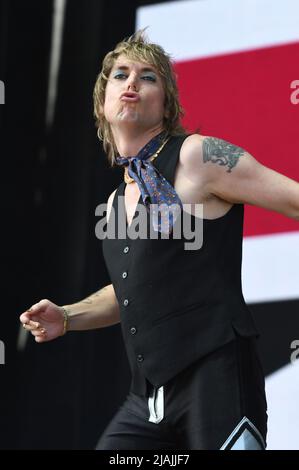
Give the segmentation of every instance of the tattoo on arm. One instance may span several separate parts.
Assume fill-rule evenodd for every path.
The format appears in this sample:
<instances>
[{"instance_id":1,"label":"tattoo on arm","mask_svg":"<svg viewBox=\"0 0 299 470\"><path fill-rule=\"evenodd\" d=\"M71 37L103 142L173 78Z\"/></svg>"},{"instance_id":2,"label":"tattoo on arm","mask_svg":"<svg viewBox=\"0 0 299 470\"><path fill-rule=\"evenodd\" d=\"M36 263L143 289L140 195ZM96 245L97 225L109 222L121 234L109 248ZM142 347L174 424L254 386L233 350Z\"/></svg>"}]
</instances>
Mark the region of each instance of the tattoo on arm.
<instances>
[{"instance_id":1,"label":"tattoo on arm","mask_svg":"<svg viewBox=\"0 0 299 470\"><path fill-rule=\"evenodd\" d=\"M81 301L81 303L88 304L92 304L94 299L97 297L98 297L104 292L108 289L107 288L106 286L99 291L98 291L90 296L89 296Z\"/></svg>"},{"instance_id":2,"label":"tattoo on arm","mask_svg":"<svg viewBox=\"0 0 299 470\"><path fill-rule=\"evenodd\" d=\"M246 152L241 148L229 143L224 140L217 138L212 137L208 137L203 140L203 159L204 163L210 161L219 165L228 167L227 172L231 172L232 168L233 168L237 165L239 158Z\"/></svg>"}]
</instances>

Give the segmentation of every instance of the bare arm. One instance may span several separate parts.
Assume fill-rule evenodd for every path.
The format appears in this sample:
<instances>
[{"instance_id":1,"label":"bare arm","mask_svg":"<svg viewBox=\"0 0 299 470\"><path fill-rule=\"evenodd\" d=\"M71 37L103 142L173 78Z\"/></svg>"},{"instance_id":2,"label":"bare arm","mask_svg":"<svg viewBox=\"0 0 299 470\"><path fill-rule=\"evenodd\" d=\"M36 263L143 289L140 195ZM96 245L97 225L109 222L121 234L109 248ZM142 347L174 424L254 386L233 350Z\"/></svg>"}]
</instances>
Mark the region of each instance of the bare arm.
<instances>
[{"instance_id":1,"label":"bare arm","mask_svg":"<svg viewBox=\"0 0 299 470\"><path fill-rule=\"evenodd\" d=\"M86 330L100 328L112 325L120 322L118 302L115 296L113 286L110 284L83 300L73 304L61 307L47 299L43 299L36 304L32 305L30 309L20 315L20 320L26 330L31 332L35 338L36 342L40 343L50 341L57 338L65 333L65 322L64 309L66 309L68 316L66 327L66 331L73 330Z\"/></svg>"},{"instance_id":2,"label":"bare arm","mask_svg":"<svg viewBox=\"0 0 299 470\"><path fill-rule=\"evenodd\" d=\"M68 313L68 323L67 330L86 330L100 328L113 325L120 322L119 307L112 284L111 284L104 287L98 291L79 302L69 305L64 306Z\"/></svg>"},{"instance_id":3,"label":"bare arm","mask_svg":"<svg viewBox=\"0 0 299 470\"><path fill-rule=\"evenodd\" d=\"M234 203L245 203L276 211L289 217L299 220L299 183L261 164L249 153L237 146L218 138L193 135L189 139L185 154L186 167L190 174L190 179L197 177L207 194L212 194L224 200Z\"/></svg>"}]
</instances>

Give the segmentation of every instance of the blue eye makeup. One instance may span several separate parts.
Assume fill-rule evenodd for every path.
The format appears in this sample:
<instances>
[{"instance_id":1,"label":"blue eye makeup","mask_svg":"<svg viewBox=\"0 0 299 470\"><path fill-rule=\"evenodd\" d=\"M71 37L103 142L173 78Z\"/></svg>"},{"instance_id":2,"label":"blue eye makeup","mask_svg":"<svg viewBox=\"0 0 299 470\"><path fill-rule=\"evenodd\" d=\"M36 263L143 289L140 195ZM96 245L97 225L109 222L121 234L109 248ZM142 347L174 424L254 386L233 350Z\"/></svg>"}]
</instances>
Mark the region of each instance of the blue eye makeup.
<instances>
[{"instance_id":1,"label":"blue eye makeup","mask_svg":"<svg viewBox=\"0 0 299 470\"><path fill-rule=\"evenodd\" d=\"M140 78L143 80L154 82L158 81L157 80L155 73L150 72L146 71L145 73L145 71L140 74ZM122 70L120 69L118 69L113 72L113 78L117 79L118 80L125 79L128 77L128 73L126 73Z\"/></svg>"},{"instance_id":2,"label":"blue eye makeup","mask_svg":"<svg viewBox=\"0 0 299 470\"><path fill-rule=\"evenodd\" d=\"M156 76L153 74L146 74L148 75L144 75L140 78L145 79L151 81L156 82Z\"/></svg>"},{"instance_id":3,"label":"blue eye makeup","mask_svg":"<svg viewBox=\"0 0 299 470\"><path fill-rule=\"evenodd\" d=\"M118 70L113 73L113 78L119 79L120 78L127 77L127 75L123 72Z\"/></svg>"}]
</instances>

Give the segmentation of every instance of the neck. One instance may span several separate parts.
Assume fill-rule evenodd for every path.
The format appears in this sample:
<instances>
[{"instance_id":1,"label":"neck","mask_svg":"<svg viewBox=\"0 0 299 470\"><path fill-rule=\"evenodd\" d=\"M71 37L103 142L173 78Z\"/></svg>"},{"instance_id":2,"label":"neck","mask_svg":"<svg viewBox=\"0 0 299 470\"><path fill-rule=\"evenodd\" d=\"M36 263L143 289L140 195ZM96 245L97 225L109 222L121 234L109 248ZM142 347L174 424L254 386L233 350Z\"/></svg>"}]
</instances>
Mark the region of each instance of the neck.
<instances>
[{"instance_id":1,"label":"neck","mask_svg":"<svg viewBox=\"0 0 299 470\"><path fill-rule=\"evenodd\" d=\"M160 127L139 133L134 133L126 134L118 132L112 129L113 136L115 140L116 145L119 155L124 157L128 157L137 155L140 150L154 137L164 130Z\"/></svg>"}]
</instances>

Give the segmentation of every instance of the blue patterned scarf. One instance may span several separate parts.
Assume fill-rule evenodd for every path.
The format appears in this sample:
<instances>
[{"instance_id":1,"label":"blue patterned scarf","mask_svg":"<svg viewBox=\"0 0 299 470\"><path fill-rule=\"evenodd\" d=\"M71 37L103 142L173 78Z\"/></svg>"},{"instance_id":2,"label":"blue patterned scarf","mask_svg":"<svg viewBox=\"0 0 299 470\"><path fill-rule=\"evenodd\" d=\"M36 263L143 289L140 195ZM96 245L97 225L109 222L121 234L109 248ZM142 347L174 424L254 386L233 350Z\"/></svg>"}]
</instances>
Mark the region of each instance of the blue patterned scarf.
<instances>
[{"instance_id":1,"label":"blue patterned scarf","mask_svg":"<svg viewBox=\"0 0 299 470\"><path fill-rule=\"evenodd\" d=\"M152 139L140 150L136 156L128 157L116 156L116 163L121 166L128 166L128 175L135 180L138 185L142 198L144 204L148 212L150 212L152 204L158 205L158 212L156 206L152 207L152 216L154 230L163 233L171 234L175 222L182 209L182 203L174 188L148 159L159 149L166 137L166 133L164 131ZM168 206L163 208L162 204ZM172 206L174 204L177 206Z\"/></svg>"}]
</instances>

